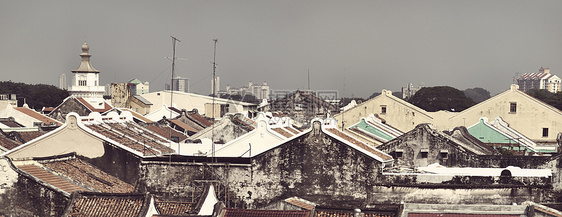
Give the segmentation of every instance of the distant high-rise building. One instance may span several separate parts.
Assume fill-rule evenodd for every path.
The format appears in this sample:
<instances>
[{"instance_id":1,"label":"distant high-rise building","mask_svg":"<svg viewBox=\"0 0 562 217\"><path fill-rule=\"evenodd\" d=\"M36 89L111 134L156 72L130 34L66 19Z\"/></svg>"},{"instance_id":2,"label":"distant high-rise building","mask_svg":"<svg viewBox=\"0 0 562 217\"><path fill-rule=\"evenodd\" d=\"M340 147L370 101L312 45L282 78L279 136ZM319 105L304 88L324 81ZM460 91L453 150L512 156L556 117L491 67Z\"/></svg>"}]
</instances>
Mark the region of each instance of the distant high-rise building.
<instances>
[{"instance_id":1,"label":"distant high-rise building","mask_svg":"<svg viewBox=\"0 0 562 217\"><path fill-rule=\"evenodd\" d=\"M131 89L133 95L140 95L144 94L149 93L149 82L143 82L137 79L133 79L128 82L131 83L135 86Z\"/></svg>"},{"instance_id":2,"label":"distant high-rise building","mask_svg":"<svg viewBox=\"0 0 562 217\"><path fill-rule=\"evenodd\" d=\"M557 75L551 74L549 68L545 68L541 67L538 72L530 73L526 73L517 79L517 83L521 91L526 92L532 89L544 89L550 92L555 93L561 91L561 80Z\"/></svg>"},{"instance_id":3,"label":"distant high-rise building","mask_svg":"<svg viewBox=\"0 0 562 217\"><path fill-rule=\"evenodd\" d=\"M405 99L411 98L411 97L415 95L416 92L420 90L420 89L424 87L423 84L419 85L417 86L419 87L414 87L412 83L410 83L406 86L408 87L402 87L402 98Z\"/></svg>"},{"instance_id":4,"label":"distant high-rise building","mask_svg":"<svg viewBox=\"0 0 562 217\"><path fill-rule=\"evenodd\" d=\"M59 88L62 89L68 89L67 85L66 76L65 74L61 74L59 77Z\"/></svg>"},{"instance_id":5,"label":"distant high-rise building","mask_svg":"<svg viewBox=\"0 0 562 217\"><path fill-rule=\"evenodd\" d=\"M105 91L105 87L99 85L99 75L100 71L97 70L91 65L90 60L91 54L89 54L89 46L85 41L82 46L81 61L80 66L76 69L72 71L73 75L73 79L72 84L69 90L70 95L83 98L97 98L102 99Z\"/></svg>"},{"instance_id":6,"label":"distant high-rise building","mask_svg":"<svg viewBox=\"0 0 562 217\"><path fill-rule=\"evenodd\" d=\"M189 79L187 78L182 78L178 76L178 77L172 79L173 84L171 88L169 84L166 84L165 90L169 90L173 88L173 91L189 92Z\"/></svg>"},{"instance_id":7,"label":"distant high-rise building","mask_svg":"<svg viewBox=\"0 0 562 217\"><path fill-rule=\"evenodd\" d=\"M240 88L233 88L228 85L226 87L225 93L231 95L241 95L250 94L256 97L256 99L270 99L270 88L267 83L267 82L264 81L262 85L254 85L252 81L248 82L248 86L244 86Z\"/></svg>"}]
</instances>

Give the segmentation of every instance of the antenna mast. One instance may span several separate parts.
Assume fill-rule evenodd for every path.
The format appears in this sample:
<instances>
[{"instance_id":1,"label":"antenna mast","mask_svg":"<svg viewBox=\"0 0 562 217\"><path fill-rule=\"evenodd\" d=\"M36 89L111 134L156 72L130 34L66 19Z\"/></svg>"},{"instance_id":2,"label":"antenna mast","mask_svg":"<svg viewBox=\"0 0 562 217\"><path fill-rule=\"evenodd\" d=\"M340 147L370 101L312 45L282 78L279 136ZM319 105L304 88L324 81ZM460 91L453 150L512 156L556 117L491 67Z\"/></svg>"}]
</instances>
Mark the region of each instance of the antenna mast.
<instances>
[{"instance_id":1,"label":"antenna mast","mask_svg":"<svg viewBox=\"0 0 562 217\"><path fill-rule=\"evenodd\" d=\"M212 61L213 67L213 72L212 91L212 98L213 96L212 105L212 118L215 119L215 105L216 85L216 45L218 41L218 39L213 39L214 43L214 47L213 62ZM215 151L214 134L214 125L215 127L214 120L213 123L212 127L211 125L212 141L212 161L214 162Z\"/></svg>"},{"instance_id":2,"label":"antenna mast","mask_svg":"<svg viewBox=\"0 0 562 217\"><path fill-rule=\"evenodd\" d=\"M173 36L169 36L172 38L173 52L172 63L171 76L170 95L170 103L169 107L172 107L173 107L173 100L174 74L175 69L176 51L176 42L181 42L180 40ZM169 120L173 119L172 118L172 110L169 108L170 111L170 115ZM171 141L172 136L171 132L171 128L170 127L169 135ZM178 148L179 150L179 146L178 144Z\"/></svg>"}]
</instances>

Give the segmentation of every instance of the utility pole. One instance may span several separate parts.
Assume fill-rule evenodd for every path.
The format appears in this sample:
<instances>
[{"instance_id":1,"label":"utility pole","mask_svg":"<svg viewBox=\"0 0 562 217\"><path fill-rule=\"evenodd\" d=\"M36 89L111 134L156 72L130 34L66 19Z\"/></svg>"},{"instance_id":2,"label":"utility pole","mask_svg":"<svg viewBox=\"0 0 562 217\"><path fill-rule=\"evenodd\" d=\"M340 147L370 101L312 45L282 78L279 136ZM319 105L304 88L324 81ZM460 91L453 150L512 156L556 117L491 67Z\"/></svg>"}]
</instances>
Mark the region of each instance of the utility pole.
<instances>
[{"instance_id":1,"label":"utility pole","mask_svg":"<svg viewBox=\"0 0 562 217\"><path fill-rule=\"evenodd\" d=\"M173 99L174 73L175 69L176 51L176 44L177 42L181 42L180 40L173 36L169 36L172 38L173 52L172 63L171 76L170 95L170 103L169 107L173 107ZM171 109L167 108L170 110L170 117L168 118L171 122L172 116L173 114ZM171 127L169 133L170 141L172 137L171 129ZM179 144L178 146L178 153L179 151Z\"/></svg>"},{"instance_id":2,"label":"utility pole","mask_svg":"<svg viewBox=\"0 0 562 217\"><path fill-rule=\"evenodd\" d=\"M212 98L213 96L212 103L212 116L213 120L215 119L215 105L216 85L216 47L218 40L219 39L213 39L214 43L214 47L213 62L212 61L213 66L213 70L212 93ZM215 151L214 134L214 125L215 127L214 121L211 129L212 137L212 161L214 162Z\"/></svg>"}]
</instances>

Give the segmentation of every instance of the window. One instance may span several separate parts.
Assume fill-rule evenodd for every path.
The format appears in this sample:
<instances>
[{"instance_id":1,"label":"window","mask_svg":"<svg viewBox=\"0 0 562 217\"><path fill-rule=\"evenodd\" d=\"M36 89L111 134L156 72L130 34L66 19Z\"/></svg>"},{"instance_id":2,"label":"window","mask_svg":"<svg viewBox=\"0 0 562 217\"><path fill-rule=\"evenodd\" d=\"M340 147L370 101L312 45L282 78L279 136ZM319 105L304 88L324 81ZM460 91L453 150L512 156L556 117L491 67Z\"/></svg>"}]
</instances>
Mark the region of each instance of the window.
<instances>
[{"instance_id":1,"label":"window","mask_svg":"<svg viewBox=\"0 0 562 217\"><path fill-rule=\"evenodd\" d=\"M86 86L86 80L79 80L79 84L77 85L82 86Z\"/></svg>"},{"instance_id":2,"label":"window","mask_svg":"<svg viewBox=\"0 0 562 217\"><path fill-rule=\"evenodd\" d=\"M446 159L448 156L448 150L440 150L440 155L442 159Z\"/></svg>"},{"instance_id":3,"label":"window","mask_svg":"<svg viewBox=\"0 0 562 217\"><path fill-rule=\"evenodd\" d=\"M543 128L542 135L542 137L548 137L549 132L548 128Z\"/></svg>"},{"instance_id":4,"label":"window","mask_svg":"<svg viewBox=\"0 0 562 217\"><path fill-rule=\"evenodd\" d=\"M517 103L515 102L511 102L510 105L510 113L516 113L517 111Z\"/></svg>"},{"instance_id":5,"label":"window","mask_svg":"<svg viewBox=\"0 0 562 217\"><path fill-rule=\"evenodd\" d=\"M420 151L421 157L422 158L427 158L428 156L428 154L429 150L427 149L423 149Z\"/></svg>"},{"instance_id":6,"label":"window","mask_svg":"<svg viewBox=\"0 0 562 217\"><path fill-rule=\"evenodd\" d=\"M403 150L401 149L396 149L395 152L395 157L397 158L401 158L403 155Z\"/></svg>"},{"instance_id":7,"label":"window","mask_svg":"<svg viewBox=\"0 0 562 217\"><path fill-rule=\"evenodd\" d=\"M386 105L381 105L381 114L386 114L387 110L387 109Z\"/></svg>"}]
</instances>

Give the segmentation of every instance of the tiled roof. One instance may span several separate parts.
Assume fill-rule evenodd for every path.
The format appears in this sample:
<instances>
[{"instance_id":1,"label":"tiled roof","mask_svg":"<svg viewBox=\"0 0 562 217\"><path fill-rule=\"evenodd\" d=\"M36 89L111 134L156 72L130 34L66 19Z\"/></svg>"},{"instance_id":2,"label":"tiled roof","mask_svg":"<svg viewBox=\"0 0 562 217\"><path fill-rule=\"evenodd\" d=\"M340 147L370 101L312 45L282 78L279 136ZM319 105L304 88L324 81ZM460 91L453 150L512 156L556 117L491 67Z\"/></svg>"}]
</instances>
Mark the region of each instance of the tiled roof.
<instances>
[{"instance_id":1,"label":"tiled roof","mask_svg":"<svg viewBox=\"0 0 562 217\"><path fill-rule=\"evenodd\" d=\"M353 144L358 146L363 149L377 156L386 161L387 160L392 160L393 158L389 155L382 152L361 142L346 134L334 128L328 128L327 131Z\"/></svg>"},{"instance_id":2,"label":"tiled roof","mask_svg":"<svg viewBox=\"0 0 562 217\"><path fill-rule=\"evenodd\" d=\"M187 131L193 132L197 132L199 131L192 127L191 127L184 123L176 119L172 120L171 121L171 122L182 128Z\"/></svg>"},{"instance_id":3,"label":"tiled roof","mask_svg":"<svg viewBox=\"0 0 562 217\"><path fill-rule=\"evenodd\" d=\"M474 214L454 213L408 213L408 217L518 217L521 215L517 214Z\"/></svg>"},{"instance_id":4,"label":"tiled roof","mask_svg":"<svg viewBox=\"0 0 562 217\"><path fill-rule=\"evenodd\" d=\"M294 197L286 199L285 198L285 202L286 202L296 206L300 207L307 210L312 210L315 206L313 203L309 202L305 202L304 200Z\"/></svg>"},{"instance_id":5,"label":"tiled roof","mask_svg":"<svg viewBox=\"0 0 562 217\"><path fill-rule=\"evenodd\" d=\"M223 216L224 217L308 217L311 211L282 210L264 210L242 209L237 209L225 208L224 210L225 212Z\"/></svg>"},{"instance_id":6,"label":"tiled roof","mask_svg":"<svg viewBox=\"0 0 562 217\"><path fill-rule=\"evenodd\" d=\"M84 191L88 190L79 186L49 172L35 165L21 165L17 167L27 173L53 186L59 189L68 193L71 193L75 191Z\"/></svg>"},{"instance_id":7,"label":"tiled roof","mask_svg":"<svg viewBox=\"0 0 562 217\"><path fill-rule=\"evenodd\" d=\"M289 138L293 136L294 135L288 132L282 128L278 127L279 128L272 128L272 130L278 133L287 138Z\"/></svg>"},{"instance_id":8,"label":"tiled roof","mask_svg":"<svg viewBox=\"0 0 562 217\"><path fill-rule=\"evenodd\" d=\"M26 142L28 142L36 138L45 134L45 132L39 131L27 131L25 132L18 132L23 140L24 140L24 144Z\"/></svg>"},{"instance_id":9,"label":"tiled roof","mask_svg":"<svg viewBox=\"0 0 562 217\"><path fill-rule=\"evenodd\" d=\"M108 104L106 102L102 102L104 103L104 108L102 109L97 109L95 108L89 103L84 99L82 98L76 98L76 99L89 109L89 110L93 112L97 112L102 113L107 111L113 108Z\"/></svg>"},{"instance_id":10,"label":"tiled roof","mask_svg":"<svg viewBox=\"0 0 562 217\"><path fill-rule=\"evenodd\" d=\"M284 129L296 135L297 134L300 132L290 127L284 127Z\"/></svg>"},{"instance_id":11,"label":"tiled roof","mask_svg":"<svg viewBox=\"0 0 562 217\"><path fill-rule=\"evenodd\" d=\"M28 108L24 107L14 107L14 109L18 111L36 119L42 122L47 125L49 125L53 123L57 125L57 126L61 126L62 124L59 122L46 116L32 110Z\"/></svg>"},{"instance_id":12,"label":"tiled roof","mask_svg":"<svg viewBox=\"0 0 562 217\"><path fill-rule=\"evenodd\" d=\"M42 165L59 174L61 174L75 181L87 186L96 191L110 193L132 193L135 187L108 174L100 170L92 165L75 158L75 159L53 161L42 163Z\"/></svg>"},{"instance_id":13,"label":"tiled roof","mask_svg":"<svg viewBox=\"0 0 562 217\"><path fill-rule=\"evenodd\" d=\"M171 141L159 137L156 133L133 122L129 121L130 122L114 123L86 123L85 125L92 130L120 144L139 152L143 153L143 155L147 155L167 153L173 153L175 151L167 146Z\"/></svg>"},{"instance_id":14,"label":"tiled roof","mask_svg":"<svg viewBox=\"0 0 562 217\"><path fill-rule=\"evenodd\" d=\"M146 215L148 203L146 202L151 200L146 194L112 194L90 193L74 193L63 216L75 217L96 217L100 216L107 217L137 217Z\"/></svg>"},{"instance_id":15,"label":"tiled roof","mask_svg":"<svg viewBox=\"0 0 562 217\"><path fill-rule=\"evenodd\" d=\"M178 137L180 142L181 141L187 139L187 136L180 132L167 126L149 125L145 127L161 136L171 140L171 135L172 136Z\"/></svg>"},{"instance_id":16,"label":"tiled roof","mask_svg":"<svg viewBox=\"0 0 562 217\"><path fill-rule=\"evenodd\" d=\"M156 208L160 214L161 215L180 215L189 213L193 212L196 205L195 203L186 202L172 201L156 201L155 204Z\"/></svg>"},{"instance_id":17,"label":"tiled roof","mask_svg":"<svg viewBox=\"0 0 562 217\"><path fill-rule=\"evenodd\" d=\"M8 127L15 128L23 127L24 126L20 124L15 121L9 120L2 120L1 119L0 124L2 124Z\"/></svg>"},{"instance_id":18,"label":"tiled roof","mask_svg":"<svg viewBox=\"0 0 562 217\"><path fill-rule=\"evenodd\" d=\"M212 125L212 123L200 115L195 113L190 113L190 111L187 115L189 118L193 120L200 125L205 128L206 128Z\"/></svg>"},{"instance_id":19,"label":"tiled roof","mask_svg":"<svg viewBox=\"0 0 562 217\"><path fill-rule=\"evenodd\" d=\"M130 113L136 118L146 123L151 123L153 122L149 119L145 117L137 112L134 111L130 109L124 108L119 108L119 110L126 111L132 112Z\"/></svg>"},{"instance_id":20,"label":"tiled roof","mask_svg":"<svg viewBox=\"0 0 562 217\"><path fill-rule=\"evenodd\" d=\"M5 135L0 135L0 146L4 147L6 149L10 150L15 148L22 144L21 143L10 139L4 136Z\"/></svg>"},{"instance_id":21,"label":"tiled roof","mask_svg":"<svg viewBox=\"0 0 562 217\"><path fill-rule=\"evenodd\" d=\"M330 210L329 210L317 210L315 213L314 217L353 217L354 215L353 211ZM365 217L394 217L394 215L387 214L383 213L371 212L365 212L360 216Z\"/></svg>"}]
</instances>

